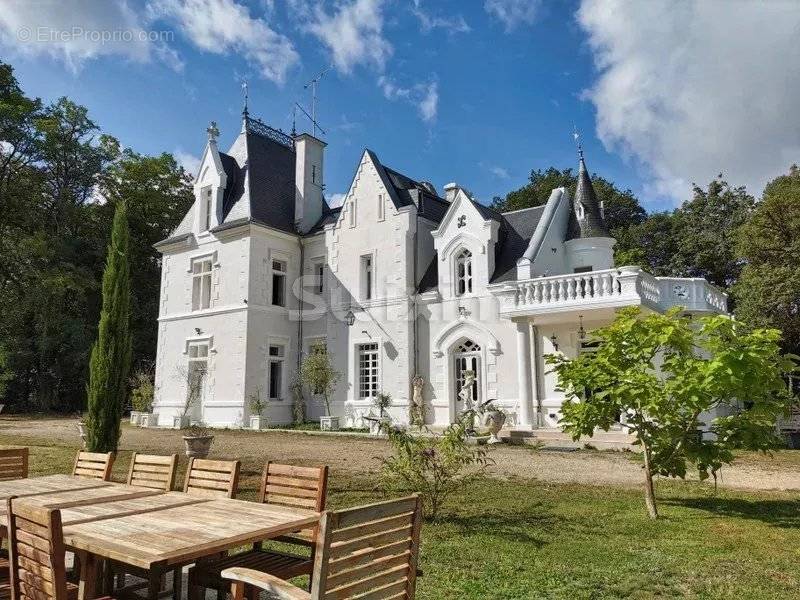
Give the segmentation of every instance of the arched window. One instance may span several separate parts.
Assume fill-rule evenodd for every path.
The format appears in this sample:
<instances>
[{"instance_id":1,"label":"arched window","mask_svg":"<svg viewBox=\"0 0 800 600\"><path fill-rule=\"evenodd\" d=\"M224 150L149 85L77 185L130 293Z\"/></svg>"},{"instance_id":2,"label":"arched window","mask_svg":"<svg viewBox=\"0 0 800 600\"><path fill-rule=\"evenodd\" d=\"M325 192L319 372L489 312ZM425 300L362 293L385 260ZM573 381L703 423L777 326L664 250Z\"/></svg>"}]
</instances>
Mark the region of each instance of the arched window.
<instances>
[{"instance_id":1,"label":"arched window","mask_svg":"<svg viewBox=\"0 0 800 600\"><path fill-rule=\"evenodd\" d=\"M456 295L461 296L468 293L472 293L473 288L472 283L472 255L469 250L463 249L457 256L455 260L456 280Z\"/></svg>"}]
</instances>

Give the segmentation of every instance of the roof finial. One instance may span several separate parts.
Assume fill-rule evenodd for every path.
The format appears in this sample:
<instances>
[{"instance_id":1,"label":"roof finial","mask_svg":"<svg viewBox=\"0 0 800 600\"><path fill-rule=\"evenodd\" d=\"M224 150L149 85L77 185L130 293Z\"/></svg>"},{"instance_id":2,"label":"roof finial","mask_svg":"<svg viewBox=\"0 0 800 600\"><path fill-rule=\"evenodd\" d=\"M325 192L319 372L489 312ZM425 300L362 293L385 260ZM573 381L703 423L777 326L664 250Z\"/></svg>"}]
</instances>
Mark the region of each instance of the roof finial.
<instances>
[{"instance_id":1,"label":"roof finial","mask_svg":"<svg viewBox=\"0 0 800 600\"><path fill-rule=\"evenodd\" d=\"M212 121L207 129L208 138L209 142L216 142L218 136L220 132L215 121Z\"/></svg>"},{"instance_id":2,"label":"roof finial","mask_svg":"<svg viewBox=\"0 0 800 600\"><path fill-rule=\"evenodd\" d=\"M584 157L582 146L580 142L580 134L575 126L573 126L573 134L572 134L576 144L580 160L583 161Z\"/></svg>"},{"instance_id":3,"label":"roof finial","mask_svg":"<svg viewBox=\"0 0 800 600\"><path fill-rule=\"evenodd\" d=\"M248 84L245 79L242 83L242 90L244 98L243 103L243 114L246 118L248 115L248 103L249 95Z\"/></svg>"}]
</instances>

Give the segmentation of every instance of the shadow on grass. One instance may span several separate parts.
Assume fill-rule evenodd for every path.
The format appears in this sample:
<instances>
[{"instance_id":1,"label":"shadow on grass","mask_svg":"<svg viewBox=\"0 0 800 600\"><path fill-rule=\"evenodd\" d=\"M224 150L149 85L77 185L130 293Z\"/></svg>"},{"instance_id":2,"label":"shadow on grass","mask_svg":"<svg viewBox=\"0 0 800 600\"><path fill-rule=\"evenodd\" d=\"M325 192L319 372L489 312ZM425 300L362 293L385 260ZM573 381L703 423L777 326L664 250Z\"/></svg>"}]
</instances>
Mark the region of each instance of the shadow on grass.
<instances>
[{"instance_id":1,"label":"shadow on grass","mask_svg":"<svg viewBox=\"0 0 800 600\"><path fill-rule=\"evenodd\" d=\"M705 511L718 516L733 517L761 521L777 527L786 528L800 528L800 500L751 500L739 498L727 498L710 497L706 498L662 499L661 504L672 506L677 506Z\"/></svg>"},{"instance_id":2,"label":"shadow on grass","mask_svg":"<svg viewBox=\"0 0 800 600\"><path fill-rule=\"evenodd\" d=\"M521 511L494 511L490 513L476 514L456 514L445 512L429 523L436 525L456 527L459 531L459 535L466 536L477 533L481 535L505 540L510 542L530 544L538 549L545 546L547 542L543 539L548 533L557 529L564 520L546 512L538 513L534 510L538 507L531 506L531 510Z\"/></svg>"}]
</instances>

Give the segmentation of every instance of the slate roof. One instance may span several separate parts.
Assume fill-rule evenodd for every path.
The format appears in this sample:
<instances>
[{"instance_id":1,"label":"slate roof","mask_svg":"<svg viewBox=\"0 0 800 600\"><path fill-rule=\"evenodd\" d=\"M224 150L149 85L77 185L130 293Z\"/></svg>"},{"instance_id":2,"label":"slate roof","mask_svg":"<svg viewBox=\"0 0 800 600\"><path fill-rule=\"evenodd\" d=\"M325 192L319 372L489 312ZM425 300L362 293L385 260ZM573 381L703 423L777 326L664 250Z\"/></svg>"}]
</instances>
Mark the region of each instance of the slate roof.
<instances>
[{"instance_id":1,"label":"slate roof","mask_svg":"<svg viewBox=\"0 0 800 600\"><path fill-rule=\"evenodd\" d=\"M307 236L316 234L324 230L324 226L336 222L343 207L339 206L334 208L323 207L323 214L319 221L306 233Z\"/></svg>"},{"instance_id":2,"label":"slate roof","mask_svg":"<svg viewBox=\"0 0 800 600\"><path fill-rule=\"evenodd\" d=\"M434 253L433 257L418 285L418 293L423 293L435 289L438 285L438 253Z\"/></svg>"},{"instance_id":3,"label":"slate roof","mask_svg":"<svg viewBox=\"0 0 800 600\"><path fill-rule=\"evenodd\" d=\"M516 264L518 259L522 257L525 252L544 211L545 205L499 214L502 219L500 232L501 240L496 249L494 273L490 279L490 283L495 283L516 280Z\"/></svg>"},{"instance_id":4,"label":"slate roof","mask_svg":"<svg viewBox=\"0 0 800 600\"><path fill-rule=\"evenodd\" d=\"M450 205L446 200L432 193L427 184L419 182L390 168L383 165L377 156L372 150L366 149L366 152L374 164L383 183L387 189L396 209L414 204L418 207L419 215L427 218L437 223L440 222Z\"/></svg>"},{"instance_id":5,"label":"slate roof","mask_svg":"<svg viewBox=\"0 0 800 600\"><path fill-rule=\"evenodd\" d=\"M261 133L263 124L247 117L245 121L246 126L231 148L227 159L223 159L223 165L229 178L230 196L227 202L223 201L223 220L220 226L244 219L291 233L297 233L294 223L295 181L295 152L293 146L280 142ZM229 168L234 175L234 186L230 186Z\"/></svg>"},{"instance_id":6,"label":"slate roof","mask_svg":"<svg viewBox=\"0 0 800 600\"><path fill-rule=\"evenodd\" d=\"M573 209L570 213L566 240L582 238L601 237L610 237L594 190L581 152L577 187L573 200ZM582 205L583 211L583 218L578 218L581 213L579 209Z\"/></svg>"}]
</instances>

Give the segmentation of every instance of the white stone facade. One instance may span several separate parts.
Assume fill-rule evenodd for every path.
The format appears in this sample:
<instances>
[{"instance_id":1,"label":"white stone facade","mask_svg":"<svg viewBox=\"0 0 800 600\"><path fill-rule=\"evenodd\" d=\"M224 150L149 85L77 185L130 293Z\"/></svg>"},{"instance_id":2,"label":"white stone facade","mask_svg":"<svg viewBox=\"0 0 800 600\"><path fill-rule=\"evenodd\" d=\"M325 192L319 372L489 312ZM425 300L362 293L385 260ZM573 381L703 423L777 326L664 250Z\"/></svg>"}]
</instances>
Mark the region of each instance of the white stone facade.
<instances>
[{"instance_id":1,"label":"white stone facade","mask_svg":"<svg viewBox=\"0 0 800 600\"><path fill-rule=\"evenodd\" d=\"M465 190L453 184L445 187L445 198L438 198L430 185L413 181L383 166L372 152L364 151L341 209L329 210L322 199L323 143L305 134L274 148L286 163L294 156L295 192L285 213L294 219L294 230L259 206L259 187L279 175L259 173L255 147L269 155L273 148L246 126L227 155L219 152L212 134L197 175L195 205L173 235L157 246L163 256L155 405L159 426L170 426L196 388L196 400L189 411L192 419L216 426L246 427L251 411L248 399L257 392L268 399L267 418L274 424L292 420L290 385L300 362L315 344L324 344L342 378L333 402L333 414L341 417L343 425L362 426L361 416L371 413L375 391L391 392L394 402L389 414L397 422L407 422L413 375L422 375L428 424L448 425L463 408L456 395L459 373L468 367L477 370L476 401L493 399L508 412L511 427L555 426L563 399L551 374L546 373L543 356L556 350L572 357L581 350L580 325L589 330L609 322L618 306L635 305L659 311L678 303L695 312L725 312L725 295L702 280L657 279L633 267L614 267L611 237L567 238L571 212L575 204L565 189L554 190L545 206L501 215L476 203ZM307 414L311 420L323 415L322 403L306 389ZM345 317L349 311L355 318L351 326Z\"/></svg>"}]
</instances>

